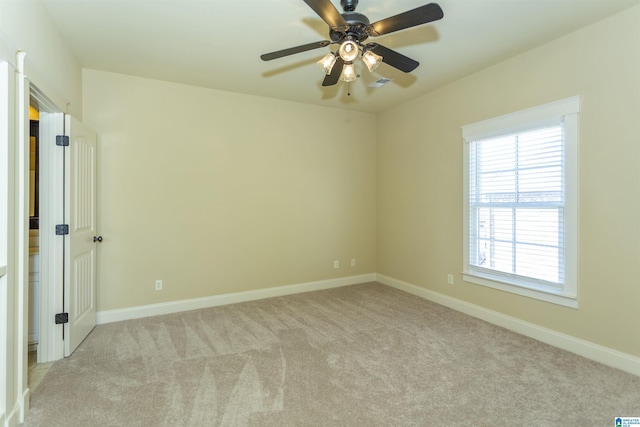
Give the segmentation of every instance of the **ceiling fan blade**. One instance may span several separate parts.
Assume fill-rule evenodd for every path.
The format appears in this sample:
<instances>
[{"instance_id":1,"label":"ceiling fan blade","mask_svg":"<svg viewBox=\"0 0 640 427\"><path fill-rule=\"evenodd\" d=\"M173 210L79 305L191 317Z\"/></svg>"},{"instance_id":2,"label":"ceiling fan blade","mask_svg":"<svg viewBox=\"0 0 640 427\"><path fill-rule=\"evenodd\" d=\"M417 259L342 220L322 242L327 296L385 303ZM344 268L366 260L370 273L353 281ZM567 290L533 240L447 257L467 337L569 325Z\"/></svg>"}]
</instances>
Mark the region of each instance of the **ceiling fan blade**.
<instances>
[{"instance_id":1,"label":"ceiling fan blade","mask_svg":"<svg viewBox=\"0 0 640 427\"><path fill-rule=\"evenodd\" d=\"M328 46L331 43L328 41L319 41L285 49L261 55L260 57L263 61L267 61L298 53Z\"/></svg>"},{"instance_id":2,"label":"ceiling fan blade","mask_svg":"<svg viewBox=\"0 0 640 427\"><path fill-rule=\"evenodd\" d=\"M409 73L419 66L419 62L414 60L395 51L375 43L371 43L366 46L367 49L372 51L376 54L382 56L382 62L383 62L406 73Z\"/></svg>"},{"instance_id":3,"label":"ceiling fan blade","mask_svg":"<svg viewBox=\"0 0 640 427\"><path fill-rule=\"evenodd\" d=\"M441 19L444 15L442 10L438 4L434 3L430 3L425 5L385 19L376 22L367 26L367 33L371 36L378 36L420 25Z\"/></svg>"},{"instance_id":4,"label":"ceiling fan blade","mask_svg":"<svg viewBox=\"0 0 640 427\"><path fill-rule=\"evenodd\" d=\"M331 2L330 0L302 0L310 7L333 29L341 28L345 29L347 26L347 24L343 17Z\"/></svg>"},{"instance_id":5,"label":"ceiling fan blade","mask_svg":"<svg viewBox=\"0 0 640 427\"><path fill-rule=\"evenodd\" d=\"M344 65L344 61L339 55L336 59L336 62L333 67L331 73L326 75L322 83L322 86L331 86L336 84L339 80Z\"/></svg>"}]
</instances>

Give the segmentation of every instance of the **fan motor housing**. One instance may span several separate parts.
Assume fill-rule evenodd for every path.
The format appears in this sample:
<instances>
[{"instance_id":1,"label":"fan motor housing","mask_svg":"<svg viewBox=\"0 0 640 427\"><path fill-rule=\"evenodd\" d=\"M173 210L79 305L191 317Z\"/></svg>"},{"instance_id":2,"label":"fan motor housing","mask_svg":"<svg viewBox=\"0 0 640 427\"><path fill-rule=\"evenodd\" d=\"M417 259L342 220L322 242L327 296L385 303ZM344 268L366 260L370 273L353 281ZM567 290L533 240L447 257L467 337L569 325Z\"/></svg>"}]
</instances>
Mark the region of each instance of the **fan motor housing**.
<instances>
[{"instance_id":1,"label":"fan motor housing","mask_svg":"<svg viewBox=\"0 0 640 427\"><path fill-rule=\"evenodd\" d=\"M346 38L348 38L362 42L368 38L368 35L365 28L370 25L370 21L365 15L355 12L344 12L342 15L348 26L347 31L336 31L333 29L330 30L330 39L334 42L339 42Z\"/></svg>"}]
</instances>

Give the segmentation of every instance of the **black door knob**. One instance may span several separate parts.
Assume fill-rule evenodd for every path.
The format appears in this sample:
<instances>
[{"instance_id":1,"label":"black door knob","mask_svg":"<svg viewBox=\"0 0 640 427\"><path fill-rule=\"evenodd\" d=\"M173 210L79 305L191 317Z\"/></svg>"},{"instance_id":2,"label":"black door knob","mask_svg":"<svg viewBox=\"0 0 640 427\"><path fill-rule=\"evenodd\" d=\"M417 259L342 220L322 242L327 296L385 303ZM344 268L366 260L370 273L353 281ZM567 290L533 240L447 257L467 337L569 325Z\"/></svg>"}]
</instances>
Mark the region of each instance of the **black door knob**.
<instances>
[{"instance_id":1,"label":"black door knob","mask_svg":"<svg viewBox=\"0 0 640 427\"><path fill-rule=\"evenodd\" d=\"M102 236L94 236L93 238L93 242L102 242L103 238Z\"/></svg>"}]
</instances>

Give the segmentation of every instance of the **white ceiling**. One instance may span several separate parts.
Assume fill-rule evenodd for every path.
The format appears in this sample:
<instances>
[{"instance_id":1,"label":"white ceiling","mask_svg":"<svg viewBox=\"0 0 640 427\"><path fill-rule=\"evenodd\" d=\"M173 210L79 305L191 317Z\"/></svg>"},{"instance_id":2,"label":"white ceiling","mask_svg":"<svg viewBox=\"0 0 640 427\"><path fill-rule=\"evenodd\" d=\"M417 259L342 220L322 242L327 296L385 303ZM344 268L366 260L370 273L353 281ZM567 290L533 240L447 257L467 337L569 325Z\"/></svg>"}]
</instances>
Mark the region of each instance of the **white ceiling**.
<instances>
[{"instance_id":1,"label":"white ceiling","mask_svg":"<svg viewBox=\"0 0 640 427\"><path fill-rule=\"evenodd\" d=\"M637 4L640 0L436 0L445 13L442 20L369 40L393 49L420 62L420 66L409 75L383 64L371 74L363 67L361 78L349 85L341 82L331 87L322 87L323 73L314 63L329 51L329 46L266 62L260 60L260 54L328 39L328 26L301 0L42 0L83 67L236 92L367 112L379 112L498 62ZM357 11L367 16L372 23L425 4L430 0L360 0ZM382 77L394 80L379 88L370 88L369 84ZM331 0L338 10L342 11L339 0Z\"/></svg>"}]
</instances>

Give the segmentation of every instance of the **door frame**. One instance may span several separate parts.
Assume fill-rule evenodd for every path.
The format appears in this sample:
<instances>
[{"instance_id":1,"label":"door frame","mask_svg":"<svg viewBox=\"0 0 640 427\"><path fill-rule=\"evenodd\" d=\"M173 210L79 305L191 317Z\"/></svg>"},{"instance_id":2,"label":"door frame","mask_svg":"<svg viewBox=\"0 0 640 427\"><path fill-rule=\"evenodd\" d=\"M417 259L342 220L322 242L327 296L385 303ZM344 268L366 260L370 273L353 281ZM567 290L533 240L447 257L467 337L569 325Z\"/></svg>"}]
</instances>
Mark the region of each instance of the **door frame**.
<instances>
[{"instance_id":1,"label":"door frame","mask_svg":"<svg viewBox=\"0 0 640 427\"><path fill-rule=\"evenodd\" d=\"M40 190L40 272L39 323L38 327L39 339L37 350L37 363L49 362L61 359L64 354L62 325L56 325L54 321L55 314L63 312L63 286L64 250L63 237L54 235L55 225L64 223L64 165L64 149L55 145L55 136L64 134L64 114L51 106L43 107L43 102L37 102L40 109ZM32 102L35 94L38 101L42 101L42 94L32 87L31 92Z\"/></svg>"},{"instance_id":2,"label":"door frame","mask_svg":"<svg viewBox=\"0 0 640 427\"><path fill-rule=\"evenodd\" d=\"M14 243L15 255L14 266L17 315L15 318L17 334L15 341L16 349L16 369L18 373L16 378L19 406L19 421L23 422L28 412L29 403L28 372L28 323L29 287L28 283L29 271L29 208L28 204L29 184L30 135L29 116L29 97L28 80L24 72L25 52L18 51L16 55L17 66L15 76L16 141L14 171L14 197L15 239Z\"/></svg>"},{"instance_id":3,"label":"door frame","mask_svg":"<svg viewBox=\"0 0 640 427\"><path fill-rule=\"evenodd\" d=\"M15 260L15 223L15 217L13 209L9 205L8 201L17 195L14 182L16 175L14 168L15 154L16 125L15 108L16 99L15 88L15 69L12 63L2 60L0 64L0 88L3 92L0 96L0 140L0 164L7 173L0 174L0 198L8 203L0 209L0 242L6 241L6 245L0 247L0 382L0 424L5 425L13 419L18 419L18 406L22 405L17 396L19 389L15 381L19 368L16 360L17 352L14 348L16 340L12 337L17 329L17 320L20 310L16 305L13 289L17 286L13 272Z\"/></svg>"}]
</instances>

